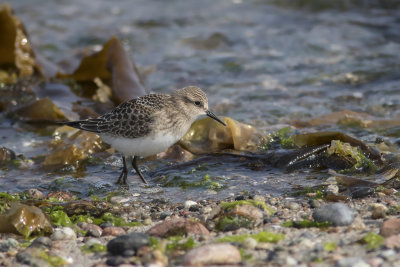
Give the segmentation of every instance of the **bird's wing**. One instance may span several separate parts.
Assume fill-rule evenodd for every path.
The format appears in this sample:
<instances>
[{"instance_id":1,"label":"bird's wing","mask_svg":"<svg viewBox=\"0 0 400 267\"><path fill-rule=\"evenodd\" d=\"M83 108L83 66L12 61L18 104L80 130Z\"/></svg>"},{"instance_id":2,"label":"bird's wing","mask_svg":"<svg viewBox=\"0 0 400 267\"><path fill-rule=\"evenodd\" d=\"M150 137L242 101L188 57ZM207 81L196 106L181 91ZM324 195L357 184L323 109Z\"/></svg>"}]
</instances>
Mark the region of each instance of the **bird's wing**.
<instances>
[{"instance_id":1,"label":"bird's wing","mask_svg":"<svg viewBox=\"0 0 400 267\"><path fill-rule=\"evenodd\" d=\"M164 106L166 98L164 95L149 95L130 100L121 104L109 112L97 118L68 122L64 123L69 126L83 130L129 138L136 138L145 136L151 132L151 128L154 121L154 117L153 114Z\"/></svg>"}]
</instances>

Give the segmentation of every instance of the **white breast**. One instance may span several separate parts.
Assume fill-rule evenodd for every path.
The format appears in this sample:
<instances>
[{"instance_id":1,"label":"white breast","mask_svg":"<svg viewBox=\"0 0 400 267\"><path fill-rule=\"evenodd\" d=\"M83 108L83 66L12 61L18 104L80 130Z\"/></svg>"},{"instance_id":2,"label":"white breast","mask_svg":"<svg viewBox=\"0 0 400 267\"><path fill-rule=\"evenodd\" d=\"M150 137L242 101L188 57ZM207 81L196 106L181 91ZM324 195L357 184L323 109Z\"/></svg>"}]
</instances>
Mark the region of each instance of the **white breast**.
<instances>
[{"instance_id":1,"label":"white breast","mask_svg":"<svg viewBox=\"0 0 400 267\"><path fill-rule=\"evenodd\" d=\"M155 135L131 139L129 138L120 137L104 134L100 134L101 139L106 143L110 144L114 148L118 151L122 153L126 156L140 156L145 157L159 153L164 151L172 145L176 143L181 137L166 133L159 133Z\"/></svg>"}]
</instances>

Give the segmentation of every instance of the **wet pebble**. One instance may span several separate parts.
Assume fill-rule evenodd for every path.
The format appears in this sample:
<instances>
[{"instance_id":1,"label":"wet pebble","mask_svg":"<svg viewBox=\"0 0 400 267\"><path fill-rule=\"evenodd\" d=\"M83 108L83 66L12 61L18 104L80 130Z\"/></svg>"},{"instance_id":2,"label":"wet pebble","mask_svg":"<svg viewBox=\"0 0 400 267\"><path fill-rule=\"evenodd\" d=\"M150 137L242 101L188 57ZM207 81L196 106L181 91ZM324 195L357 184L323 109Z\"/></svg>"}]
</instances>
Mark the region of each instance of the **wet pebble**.
<instances>
[{"instance_id":1,"label":"wet pebble","mask_svg":"<svg viewBox=\"0 0 400 267\"><path fill-rule=\"evenodd\" d=\"M130 201L131 199L126 197L120 196L114 196L110 198L110 203L115 204L120 204L125 203Z\"/></svg>"},{"instance_id":2,"label":"wet pebble","mask_svg":"<svg viewBox=\"0 0 400 267\"><path fill-rule=\"evenodd\" d=\"M117 227L113 226L111 227L107 227L103 229L102 236L117 236L126 234L126 231L121 227Z\"/></svg>"},{"instance_id":3,"label":"wet pebble","mask_svg":"<svg viewBox=\"0 0 400 267\"><path fill-rule=\"evenodd\" d=\"M385 237L388 237L394 235L400 234L400 218L397 218L393 219L389 219L383 222L380 229L380 234Z\"/></svg>"},{"instance_id":4,"label":"wet pebble","mask_svg":"<svg viewBox=\"0 0 400 267\"><path fill-rule=\"evenodd\" d=\"M223 264L227 265L232 264L236 264L241 262L241 257L239 251L236 247L225 243L220 244L210 244L199 247L191 250L184 256L183 261L183 265L210 265Z\"/></svg>"},{"instance_id":5,"label":"wet pebble","mask_svg":"<svg viewBox=\"0 0 400 267\"><path fill-rule=\"evenodd\" d=\"M108 242L107 246L107 250L110 254L117 255L128 256L132 256L136 254L137 250L144 246L147 246L149 243L149 237L147 234L143 233L131 233L133 234L126 235L122 235L115 238Z\"/></svg>"},{"instance_id":6,"label":"wet pebble","mask_svg":"<svg viewBox=\"0 0 400 267\"><path fill-rule=\"evenodd\" d=\"M83 222L82 222L78 224L78 225L81 229L87 232L86 235L87 236L99 237L102 235L103 229L99 226L94 224Z\"/></svg>"},{"instance_id":7,"label":"wet pebble","mask_svg":"<svg viewBox=\"0 0 400 267\"><path fill-rule=\"evenodd\" d=\"M61 228L57 228L51 236L51 239L54 240L72 240L76 239L76 234L72 228L68 227L65 227Z\"/></svg>"},{"instance_id":8,"label":"wet pebble","mask_svg":"<svg viewBox=\"0 0 400 267\"><path fill-rule=\"evenodd\" d=\"M362 259L357 257L346 257L348 258L343 258L335 262L335 267L369 267L371 266Z\"/></svg>"},{"instance_id":9,"label":"wet pebble","mask_svg":"<svg viewBox=\"0 0 400 267\"><path fill-rule=\"evenodd\" d=\"M312 215L315 221L322 222L326 222L326 221L331 223L335 226L343 226L350 225L354 220L354 216L352 210L346 205L342 203L336 203L332 204L329 204L319 208L314 211Z\"/></svg>"}]
</instances>

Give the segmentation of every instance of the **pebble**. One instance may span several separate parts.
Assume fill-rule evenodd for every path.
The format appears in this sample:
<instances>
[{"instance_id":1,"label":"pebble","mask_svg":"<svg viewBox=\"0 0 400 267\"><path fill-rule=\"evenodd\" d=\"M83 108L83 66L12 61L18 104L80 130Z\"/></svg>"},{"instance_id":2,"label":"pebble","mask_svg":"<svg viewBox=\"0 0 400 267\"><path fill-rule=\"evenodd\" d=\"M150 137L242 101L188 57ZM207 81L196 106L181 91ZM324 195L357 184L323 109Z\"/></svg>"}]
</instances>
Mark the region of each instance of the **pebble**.
<instances>
[{"instance_id":1,"label":"pebble","mask_svg":"<svg viewBox=\"0 0 400 267\"><path fill-rule=\"evenodd\" d=\"M357 257L346 257L348 258L343 258L335 262L335 267L369 267L371 266L362 259Z\"/></svg>"},{"instance_id":2,"label":"pebble","mask_svg":"<svg viewBox=\"0 0 400 267\"><path fill-rule=\"evenodd\" d=\"M126 231L121 227L117 227L111 226L113 227L107 227L103 229L102 236L117 236L126 234Z\"/></svg>"},{"instance_id":3,"label":"pebble","mask_svg":"<svg viewBox=\"0 0 400 267\"><path fill-rule=\"evenodd\" d=\"M199 222L190 219L182 218L176 218L178 219L168 220L164 221L154 226L147 231L149 235L161 237L168 237L174 235L177 233L195 234L204 235L210 235L209 231L204 226L204 225Z\"/></svg>"},{"instance_id":4,"label":"pebble","mask_svg":"<svg viewBox=\"0 0 400 267\"><path fill-rule=\"evenodd\" d=\"M323 222L327 221L331 223L335 226L343 226L350 225L354 220L354 215L351 209L346 205L342 203L335 203L333 204L329 204L324 206L317 209L313 212L312 216L314 220L319 222Z\"/></svg>"},{"instance_id":5,"label":"pebble","mask_svg":"<svg viewBox=\"0 0 400 267\"><path fill-rule=\"evenodd\" d=\"M400 234L396 235L394 235L390 236L385 239L385 245L386 247L391 249L396 248L400 248Z\"/></svg>"},{"instance_id":6,"label":"pebble","mask_svg":"<svg viewBox=\"0 0 400 267\"><path fill-rule=\"evenodd\" d=\"M197 202L190 200L186 200L188 201L185 201L184 205L186 209L190 208L192 206L197 205Z\"/></svg>"},{"instance_id":7,"label":"pebble","mask_svg":"<svg viewBox=\"0 0 400 267\"><path fill-rule=\"evenodd\" d=\"M99 226L94 224L83 222L81 223L79 223L78 226L83 230L87 232L86 235L87 236L99 237L102 235L103 229Z\"/></svg>"},{"instance_id":8,"label":"pebble","mask_svg":"<svg viewBox=\"0 0 400 267\"><path fill-rule=\"evenodd\" d=\"M339 187L337 185L331 184L326 187L326 192L332 194L333 194L335 195L339 193Z\"/></svg>"},{"instance_id":9,"label":"pebble","mask_svg":"<svg viewBox=\"0 0 400 267\"><path fill-rule=\"evenodd\" d=\"M143 222L144 225L151 225L153 223L151 218L146 218Z\"/></svg>"},{"instance_id":10,"label":"pebble","mask_svg":"<svg viewBox=\"0 0 400 267\"><path fill-rule=\"evenodd\" d=\"M115 204L120 204L125 203L130 201L131 199L126 197L120 196L114 196L110 198L110 203Z\"/></svg>"},{"instance_id":11,"label":"pebble","mask_svg":"<svg viewBox=\"0 0 400 267\"><path fill-rule=\"evenodd\" d=\"M289 203L288 201L285 205L285 207L291 210L298 210L300 209L300 205L298 203L291 201Z\"/></svg>"},{"instance_id":12,"label":"pebble","mask_svg":"<svg viewBox=\"0 0 400 267\"><path fill-rule=\"evenodd\" d=\"M44 196L42 192L37 189L29 189L25 191L31 198L38 199L42 199Z\"/></svg>"},{"instance_id":13,"label":"pebble","mask_svg":"<svg viewBox=\"0 0 400 267\"><path fill-rule=\"evenodd\" d=\"M102 244L100 240L96 238L89 238L85 241L85 245L90 246L88 247L98 244Z\"/></svg>"},{"instance_id":14,"label":"pebble","mask_svg":"<svg viewBox=\"0 0 400 267\"><path fill-rule=\"evenodd\" d=\"M18 253L16 256L16 258L17 262L31 266L37 266L44 267L51 266L43 259L41 259L34 256L37 255L41 255L39 254L43 251L41 249L35 248L28 248L23 251Z\"/></svg>"},{"instance_id":15,"label":"pebble","mask_svg":"<svg viewBox=\"0 0 400 267\"><path fill-rule=\"evenodd\" d=\"M383 222L380 229L380 234L385 237L388 237L394 235L400 234L400 218L397 218L393 219L389 219Z\"/></svg>"},{"instance_id":16,"label":"pebble","mask_svg":"<svg viewBox=\"0 0 400 267\"><path fill-rule=\"evenodd\" d=\"M218 244L210 244L195 248L191 250L184 256L183 261L183 265L197 265L195 266L204 265L213 265L222 264L226 265L233 264L237 264L241 262L241 257L239 251L235 246L225 243Z\"/></svg>"},{"instance_id":17,"label":"pebble","mask_svg":"<svg viewBox=\"0 0 400 267\"><path fill-rule=\"evenodd\" d=\"M68 227L65 227L61 228L57 228L51 236L51 239L54 240L72 240L76 239L76 234L72 228Z\"/></svg>"},{"instance_id":18,"label":"pebble","mask_svg":"<svg viewBox=\"0 0 400 267\"><path fill-rule=\"evenodd\" d=\"M387 261L392 261L396 259L397 254L395 250L391 249L385 249L387 250L380 251L378 255L380 257Z\"/></svg>"},{"instance_id":19,"label":"pebble","mask_svg":"<svg viewBox=\"0 0 400 267\"><path fill-rule=\"evenodd\" d=\"M254 238L249 237L245 239L244 239L242 244L244 248L252 250L252 249L256 248L258 243Z\"/></svg>"},{"instance_id":20,"label":"pebble","mask_svg":"<svg viewBox=\"0 0 400 267\"><path fill-rule=\"evenodd\" d=\"M108 242L107 247L107 251L111 254L115 255L132 256L136 254L137 250L144 246L147 246L149 243L149 235L148 235L144 233L131 233L133 234L126 235L122 235L115 238Z\"/></svg>"},{"instance_id":21,"label":"pebble","mask_svg":"<svg viewBox=\"0 0 400 267\"><path fill-rule=\"evenodd\" d=\"M31 243L29 247L49 248L52 246L52 242L50 238L43 236L39 236L41 237L38 237Z\"/></svg>"},{"instance_id":22,"label":"pebble","mask_svg":"<svg viewBox=\"0 0 400 267\"><path fill-rule=\"evenodd\" d=\"M384 218L386 217L386 213L387 209L384 205L380 205L376 207L375 208L372 213L371 218L375 219L379 219Z\"/></svg>"},{"instance_id":23,"label":"pebble","mask_svg":"<svg viewBox=\"0 0 400 267\"><path fill-rule=\"evenodd\" d=\"M169 211L163 211L165 212L161 212L160 215L160 220L163 220L168 217L173 215L173 212Z\"/></svg>"},{"instance_id":24,"label":"pebble","mask_svg":"<svg viewBox=\"0 0 400 267\"><path fill-rule=\"evenodd\" d=\"M101 223L99 226L103 229L109 227L113 227L114 226L113 223L109 222L103 222L105 223Z\"/></svg>"},{"instance_id":25,"label":"pebble","mask_svg":"<svg viewBox=\"0 0 400 267\"><path fill-rule=\"evenodd\" d=\"M19 246L19 242L13 238L9 238L5 241L0 243L0 252L7 252L11 249L20 247Z\"/></svg>"},{"instance_id":26,"label":"pebble","mask_svg":"<svg viewBox=\"0 0 400 267\"><path fill-rule=\"evenodd\" d=\"M311 208L317 208L321 206L321 202L320 201L316 199L313 199L309 201L309 204Z\"/></svg>"}]
</instances>

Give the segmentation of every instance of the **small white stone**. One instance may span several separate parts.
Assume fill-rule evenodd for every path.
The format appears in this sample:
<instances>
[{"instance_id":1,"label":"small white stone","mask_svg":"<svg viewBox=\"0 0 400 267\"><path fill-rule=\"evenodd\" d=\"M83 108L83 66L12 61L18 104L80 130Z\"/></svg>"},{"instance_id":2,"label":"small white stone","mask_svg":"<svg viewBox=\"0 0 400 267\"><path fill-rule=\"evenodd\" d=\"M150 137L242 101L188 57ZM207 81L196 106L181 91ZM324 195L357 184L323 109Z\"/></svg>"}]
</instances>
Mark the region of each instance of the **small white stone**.
<instances>
[{"instance_id":1,"label":"small white stone","mask_svg":"<svg viewBox=\"0 0 400 267\"><path fill-rule=\"evenodd\" d=\"M249 237L245 239L244 238L243 245L246 249L252 249L256 248L258 242L254 239L250 237Z\"/></svg>"},{"instance_id":2,"label":"small white stone","mask_svg":"<svg viewBox=\"0 0 400 267\"><path fill-rule=\"evenodd\" d=\"M191 207L192 206L197 205L197 202L191 200L187 200L184 204L185 208L187 208L187 209Z\"/></svg>"},{"instance_id":3,"label":"small white stone","mask_svg":"<svg viewBox=\"0 0 400 267\"><path fill-rule=\"evenodd\" d=\"M62 227L64 228L59 228L55 230L51 237L52 240L72 240L76 239L76 234L72 228L68 227Z\"/></svg>"}]
</instances>

